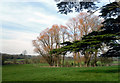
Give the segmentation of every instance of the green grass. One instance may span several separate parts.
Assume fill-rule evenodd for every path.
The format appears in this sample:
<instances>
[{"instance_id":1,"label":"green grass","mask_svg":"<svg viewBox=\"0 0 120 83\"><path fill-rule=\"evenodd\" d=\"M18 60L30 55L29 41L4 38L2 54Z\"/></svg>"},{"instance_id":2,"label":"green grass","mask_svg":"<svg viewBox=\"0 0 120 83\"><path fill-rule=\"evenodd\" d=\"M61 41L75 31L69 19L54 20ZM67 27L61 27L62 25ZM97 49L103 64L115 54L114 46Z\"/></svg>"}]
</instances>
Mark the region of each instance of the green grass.
<instances>
[{"instance_id":1,"label":"green grass","mask_svg":"<svg viewBox=\"0 0 120 83\"><path fill-rule=\"evenodd\" d=\"M2 66L0 64L0 83L1 83L2 79Z\"/></svg>"},{"instance_id":2,"label":"green grass","mask_svg":"<svg viewBox=\"0 0 120 83\"><path fill-rule=\"evenodd\" d=\"M120 63L120 61L113 61L114 64Z\"/></svg>"},{"instance_id":3,"label":"green grass","mask_svg":"<svg viewBox=\"0 0 120 83\"><path fill-rule=\"evenodd\" d=\"M51 68L47 67L41 67L39 66L48 65L46 64L41 64L37 65L29 64L23 64L21 65L4 65L2 68L2 77L3 75L2 80L5 81L118 81L118 66L100 67L86 67L88 68L84 67L80 68L81 67L67 67L59 68L61 67L56 68L52 67Z\"/></svg>"}]
</instances>

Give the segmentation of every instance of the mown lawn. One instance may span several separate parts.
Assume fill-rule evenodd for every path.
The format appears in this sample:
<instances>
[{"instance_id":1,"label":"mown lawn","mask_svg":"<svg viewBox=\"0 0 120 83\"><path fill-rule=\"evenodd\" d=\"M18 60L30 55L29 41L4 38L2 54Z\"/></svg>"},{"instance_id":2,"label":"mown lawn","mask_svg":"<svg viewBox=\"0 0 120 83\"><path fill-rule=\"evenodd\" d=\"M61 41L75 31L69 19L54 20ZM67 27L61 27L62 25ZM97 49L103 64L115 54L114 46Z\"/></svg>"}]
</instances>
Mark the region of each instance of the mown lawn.
<instances>
[{"instance_id":1,"label":"mown lawn","mask_svg":"<svg viewBox=\"0 0 120 83\"><path fill-rule=\"evenodd\" d=\"M1 83L2 79L2 66L0 64L0 83Z\"/></svg>"},{"instance_id":2,"label":"mown lawn","mask_svg":"<svg viewBox=\"0 0 120 83\"><path fill-rule=\"evenodd\" d=\"M51 67L41 67L39 66L43 65L41 66L46 65L48 64L41 64L37 65L29 64L22 64L20 65L4 65L2 68L2 80L5 81L118 81L118 66L98 67L86 67L88 68L84 67L80 68L81 67L62 67L64 68L57 67L59 68Z\"/></svg>"}]
</instances>

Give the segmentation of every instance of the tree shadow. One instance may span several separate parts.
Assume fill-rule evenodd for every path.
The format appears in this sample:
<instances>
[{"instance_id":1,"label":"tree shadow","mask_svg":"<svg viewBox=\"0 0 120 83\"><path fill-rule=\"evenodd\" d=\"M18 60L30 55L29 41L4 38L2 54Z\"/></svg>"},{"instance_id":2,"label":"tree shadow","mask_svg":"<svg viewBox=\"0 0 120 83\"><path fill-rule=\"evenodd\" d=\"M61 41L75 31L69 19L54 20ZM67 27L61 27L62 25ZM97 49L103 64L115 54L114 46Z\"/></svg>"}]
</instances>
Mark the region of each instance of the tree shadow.
<instances>
[{"instance_id":1,"label":"tree shadow","mask_svg":"<svg viewBox=\"0 0 120 83\"><path fill-rule=\"evenodd\" d=\"M118 69L114 69L104 70L100 69L96 70L92 69L94 70L90 69L92 70L83 70L78 72L85 73L118 73L119 72Z\"/></svg>"}]
</instances>

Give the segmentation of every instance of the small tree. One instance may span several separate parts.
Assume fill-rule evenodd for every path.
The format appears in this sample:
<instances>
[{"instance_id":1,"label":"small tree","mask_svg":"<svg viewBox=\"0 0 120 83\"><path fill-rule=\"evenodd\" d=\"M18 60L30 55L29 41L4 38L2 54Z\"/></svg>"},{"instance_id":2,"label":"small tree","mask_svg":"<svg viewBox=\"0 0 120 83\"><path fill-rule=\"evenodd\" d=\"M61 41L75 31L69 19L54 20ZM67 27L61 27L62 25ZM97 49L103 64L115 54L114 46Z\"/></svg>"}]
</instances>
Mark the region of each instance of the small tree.
<instances>
[{"instance_id":1,"label":"small tree","mask_svg":"<svg viewBox=\"0 0 120 83\"><path fill-rule=\"evenodd\" d=\"M23 55L25 60L24 61L25 64L28 64L28 58L26 54L27 54L27 51L25 49L22 53L22 55Z\"/></svg>"}]
</instances>

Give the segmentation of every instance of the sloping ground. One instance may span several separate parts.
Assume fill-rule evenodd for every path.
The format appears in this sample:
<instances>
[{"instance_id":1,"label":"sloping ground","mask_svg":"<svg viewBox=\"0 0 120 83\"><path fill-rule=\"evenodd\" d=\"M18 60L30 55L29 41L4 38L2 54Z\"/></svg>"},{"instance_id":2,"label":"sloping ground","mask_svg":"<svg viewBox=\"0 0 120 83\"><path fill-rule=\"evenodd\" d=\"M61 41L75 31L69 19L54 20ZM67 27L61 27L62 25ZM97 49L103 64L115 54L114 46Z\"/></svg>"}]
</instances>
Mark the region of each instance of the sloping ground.
<instances>
[{"instance_id":1,"label":"sloping ground","mask_svg":"<svg viewBox=\"0 0 120 83\"><path fill-rule=\"evenodd\" d=\"M4 65L2 71L3 71L2 74L2 80L5 81L118 81L118 66L96 67L81 67L83 68L77 67L62 67L64 68L57 67L59 68L55 67L40 67L40 65L26 64L22 64L20 65Z\"/></svg>"}]
</instances>

